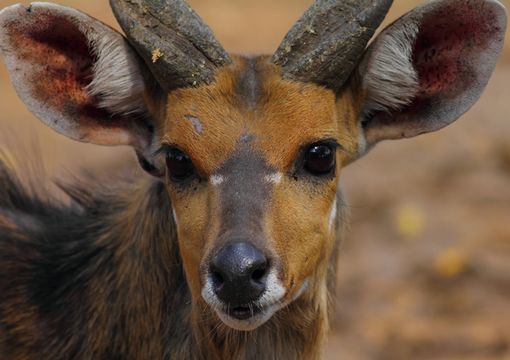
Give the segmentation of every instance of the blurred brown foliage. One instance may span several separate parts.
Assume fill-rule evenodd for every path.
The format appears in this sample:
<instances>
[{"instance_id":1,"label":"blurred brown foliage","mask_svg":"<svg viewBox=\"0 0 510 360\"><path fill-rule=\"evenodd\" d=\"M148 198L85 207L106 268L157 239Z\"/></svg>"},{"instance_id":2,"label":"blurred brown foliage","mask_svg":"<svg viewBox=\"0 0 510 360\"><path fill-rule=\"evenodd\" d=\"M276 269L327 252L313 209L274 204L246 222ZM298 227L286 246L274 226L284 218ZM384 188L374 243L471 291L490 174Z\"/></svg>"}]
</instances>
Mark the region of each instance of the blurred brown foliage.
<instances>
[{"instance_id":1,"label":"blurred brown foliage","mask_svg":"<svg viewBox=\"0 0 510 360\"><path fill-rule=\"evenodd\" d=\"M443 131L415 139L381 144L370 155L345 169L343 177L352 217L350 233L343 244L339 267L337 309L325 359L510 359L510 36L499 66L484 95L477 105L459 121ZM133 161L131 152L126 149L112 149L73 142L49 130L27 112L10 85L5 67L0 65L0 148L8 147L14 154L34 141L38 143L50 173L62 174L80 168L94 169L98 172L107 171L107 164ZM229 51L247 54L272 52L286 32L312 0L188 0L208 23ZM75 7L117 27L106 0L59 0L62 4ZM387 23L420 2L412 0L396 0ZM0 8L12 4L11 0L0 0ZM5 143L6 138L16 138L15 145Z\"/></svg>"}]
</instances>

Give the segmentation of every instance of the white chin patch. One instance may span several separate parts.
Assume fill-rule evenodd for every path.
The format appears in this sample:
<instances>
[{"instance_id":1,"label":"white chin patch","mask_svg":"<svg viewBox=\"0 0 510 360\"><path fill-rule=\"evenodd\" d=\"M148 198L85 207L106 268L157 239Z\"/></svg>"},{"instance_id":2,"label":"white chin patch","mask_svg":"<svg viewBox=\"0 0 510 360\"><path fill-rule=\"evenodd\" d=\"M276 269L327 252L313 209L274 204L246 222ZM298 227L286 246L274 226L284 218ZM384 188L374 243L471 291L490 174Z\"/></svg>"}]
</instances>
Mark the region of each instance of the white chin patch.
<instances>
[{"instance_id":1,"label":"white chin patch","mask_svg":"<svg viewBox=\"0 0 510 360\"><path fill-rule=\"evenodd\" d=\"M293 301L300 297L308 287L309 283L308 279L304 281L301 287L292 298L284 302L281 301L286 294L286 290L278 279L274 270L268 274L266 290L263 294L252 306L258 310L250 317L246 319L239 319L228 314L225 310L228 307L220 301L214 293L212 289L212 284L208 278L202 290L202 297L215 311L218 316L223 323L233 329L241 331L252 331L259 327L269 320L277 311L283 308Z\"/></svg>"}]
</instances>

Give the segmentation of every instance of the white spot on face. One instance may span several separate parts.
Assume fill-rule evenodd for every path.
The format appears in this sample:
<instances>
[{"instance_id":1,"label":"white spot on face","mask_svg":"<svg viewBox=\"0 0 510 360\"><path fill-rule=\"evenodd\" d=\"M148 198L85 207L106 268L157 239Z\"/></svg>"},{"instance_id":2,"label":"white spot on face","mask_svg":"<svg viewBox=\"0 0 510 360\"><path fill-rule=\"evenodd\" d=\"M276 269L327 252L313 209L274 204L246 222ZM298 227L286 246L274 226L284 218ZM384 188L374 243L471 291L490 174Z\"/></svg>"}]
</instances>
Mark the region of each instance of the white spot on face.
<instances>
[{"instance_id":1,"label":"white spot on face","mask_svg":"<svg viewBox=\"0 0 510 360\"><path fill-rule=\"evenodd\" d=\"M337 202L336 197L335 200L333 202L332 207L330 211L329 221L328 223L329 231L331 232L336 219L337 209Z\"/></svg>"},{"instance_id":2,"label":"white spot on face","mask_svg":"<svg viewBox=\"0 0 510 360\"><path fill-rule=\"evenodd\" d=\"M266 175L264 179L268 182L270 183L277 184L281 182L282 178L282 174L280 173L275 173L267 175Z\"/></svg>"},{"instance_id":3,"label":"white spot on face","mask_svg":"<svg viewBox=\"0 0 510 360\"><path fill-rule=\"evenodd\" d=\"M225 178L223 176L219 175L213 175L210 177L210 181L212 185L217 186L221 184L225 181Z\"/></svg>"},{"instance_id":4,"label":"white spot on face","mask_svg":"<svg viewBox=\"0 0 510 360\"><path fill-rule=\"evenodd\" d=\"M196 117L191 115L185 115L186 119L188 119L192 124L194 128L196 133L200 135L203 134L203 127L202 123L199 118Z\"/></svg>"}]
</instances>

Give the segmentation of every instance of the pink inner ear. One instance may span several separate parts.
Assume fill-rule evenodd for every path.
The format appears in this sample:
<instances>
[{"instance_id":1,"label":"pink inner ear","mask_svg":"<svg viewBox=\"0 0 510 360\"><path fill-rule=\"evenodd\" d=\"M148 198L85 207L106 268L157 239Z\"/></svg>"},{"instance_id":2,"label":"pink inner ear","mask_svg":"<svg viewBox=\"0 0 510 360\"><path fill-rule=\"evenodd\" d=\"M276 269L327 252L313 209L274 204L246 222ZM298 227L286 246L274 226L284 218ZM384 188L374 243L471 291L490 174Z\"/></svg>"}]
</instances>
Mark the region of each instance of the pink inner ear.
<instances>
[{"instance_id":1,"label":"pink inner ear","mask_svg":"<svg viewBox=\"0 0 510 360\"><path fill-rule=\"evenodd\" d=\"M98 99L88 93L87 86L92 81L94 64L96 60L87 38L84 33L88 29L80 29L72 16L53 12L43 8L36 8L5 25L12 53L16 55L14 72L20 74L18 86L27 89L28 96L35 100L39 117L54 129L74 139L102 144L127 144L131 141L126 130L132 125L132 121L112 114L98 106Z\"/></svg>"},{"instance_id":2,"label":"pink inner ear","mask_svg":"<svg viewBox=\"0 0 510 360\"><path fill-rule=\"evenodd\" d=\"M52 16L48 14L40 13L37 23L25 28L22 25L19 31L11 32L12 39L17 45L20 58L32 65L33 96L49 104L53 107L69 112L80 112L85 108L91 106L93 100L87 93L85 88L92 78L92 72L93 58L90 54L87 40L77 26L64 17Z\"/></svg>"},{"instance_id":3,"label":"pink inner ear","mask_svg":"<svg viewBox=\"0 0 510 360\"><path fill-rule=\"evenodd\" d=\"M427 13L421 21L419 34L414 49L414 64L419 76L420 90L418 97L425 98L440 96L454 97L461 93L475 81L475 71L478 64L480 52L483 52L495 34L499 33L501 29L493 23L496 16L491 9L485 9L478 3L477 7L469 0L463 1L451 1L449 5L443 5L432 11Z\"/></svg>"}]
</instances>

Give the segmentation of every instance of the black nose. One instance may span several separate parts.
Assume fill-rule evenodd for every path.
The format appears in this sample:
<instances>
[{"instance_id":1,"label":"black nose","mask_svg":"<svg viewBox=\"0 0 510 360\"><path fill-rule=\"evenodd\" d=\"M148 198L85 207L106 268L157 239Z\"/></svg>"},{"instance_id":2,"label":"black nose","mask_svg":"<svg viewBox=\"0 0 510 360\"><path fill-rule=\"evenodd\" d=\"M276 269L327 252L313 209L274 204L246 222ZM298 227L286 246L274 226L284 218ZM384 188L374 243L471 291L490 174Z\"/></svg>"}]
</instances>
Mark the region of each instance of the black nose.
<instances>
[{"instance_id":1,"label":"black nose","mask_svg":"<svg viewBox=\"0 0 510 360\"><path fill-rule=\"evenodd\" d=\"M268 260L262 252L248 242L235 242L226 245L213 257L210 268L210 273L213 285L213 289L219 299L231 306L240 306L245 305L259 298L265 289L266 285L266 277L269 266Z\"/></svg>"}]
</instances>

